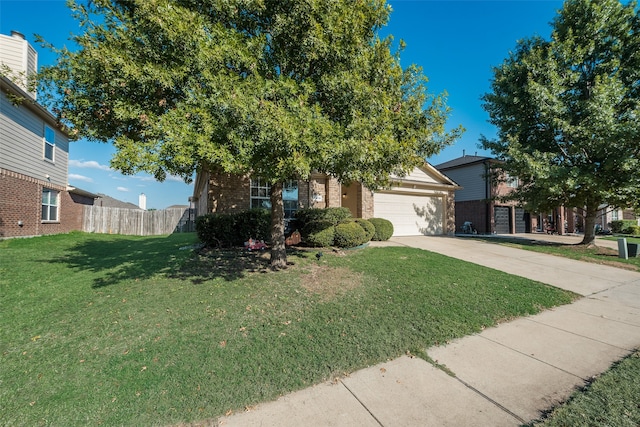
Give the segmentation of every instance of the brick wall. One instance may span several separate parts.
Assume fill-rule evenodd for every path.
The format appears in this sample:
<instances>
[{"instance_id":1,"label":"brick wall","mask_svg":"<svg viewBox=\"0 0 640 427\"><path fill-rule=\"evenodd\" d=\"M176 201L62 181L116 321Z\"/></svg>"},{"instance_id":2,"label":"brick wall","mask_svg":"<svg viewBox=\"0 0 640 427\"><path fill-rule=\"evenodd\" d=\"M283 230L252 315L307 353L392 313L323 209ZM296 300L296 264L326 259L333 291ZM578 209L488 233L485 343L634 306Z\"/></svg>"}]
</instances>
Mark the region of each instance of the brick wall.
<instances>
[{"instance_id":1,"label":"brick wall","mask_svg":"<svg viewBox=\"0 0 640 427\"><path fill-rule=\"evenodd\" d=\"M310 207L317 208L327 208L327 195L326 190L327 182L327 178L323 176L313 176L310 182ZM318 196L322 200L314 200L314 196Z\"/></svg>"},{"instance_id":2,"label":"brick wall","mask_svg":"<svg viewBox=\"0 0 640 427\"><path fill-rule=\"evenodd\" d=\"M360 209L358 213L361 218L368 219L373 217L374 213L374 193L362 185L359 185L359 200L361 204Z\"/></svg>"},{"instance_id":3,"label":"brick wall","mask_svg":"<svg viewBox=\"0 0 640 427\"><path fill-rule=\"evenodd\" d=\"M470 201L455 201L455 228L456 232L461 232L463 223L470 220L478 233L490 233L491 231L487 227L487 213L488 205L486 202L479 200L474 200Z\"/></svg>"},{"instance_id":4,"label":"brick wall","mask_svg":"<svg viewBox=\"0 0 640 427\"><path fill-rule=\"evenodd\" d=\"M21 174L0 168L0 237L20 237L62 233L82 229L82 204L92 204L91 199L76 195L70 195L64 187L59 186ZM59 192L59 202L58 221L51 223L45 223L41 221L42 193L43 188L49 188Z\"/></svg>"},{"instance_id":5,"label":"brick wall","mask_svg":"<svg viewBox=\"0 0 640 427\"><path fill-rule=\"evenodd\" d=\"M208 184L208 198L207 209L199 206L198 214L213 213L231 213L240 211L250 209L250 178L231 174L211 174ZM322 177L318 177L307 181L298 180L298 207L301 208L313 207L322 208L326 207L326 179ZM322 196L322 201L318 202L313 202L313 194ZM199 197L200 204L202 197Z\"/></svg>"},{"instance_id":6,"label":"brick wall","mask_svg":"<svg viewBox=\"0 0 640 427\"><path fill-rule=\"evenodd\" d=\"M250 179L239 175L224 173L212 173L209 178L208 202L207 204L208 208L206 212L198 211L199 215L211 213L215 212L220 213L232 213L250 209Z\"/></svg>"},{"instance_id":7,"label":"brick wall","mask_svg":"<svg viewBox=\"0 0 640 427\"><path fill-rule=\"evenodd\" d=\"M66 191L61 196L62 199L60 211L61 219L64 223L68 231L75 230L83 230L83 224L84 206L88 205L92 206L95 199Z\"/></svg>"},{"instance_id":8,"label":"brick wall","mask_svg":"<svg viewBox=\"0 0 640 427\"><path fill-rule=\"evenodd\" d=\"M327 178L326 189L326 207L342 207L342 191L341 193L342 186L340 182L335 178Z\"/></svg>"}]
</instances>

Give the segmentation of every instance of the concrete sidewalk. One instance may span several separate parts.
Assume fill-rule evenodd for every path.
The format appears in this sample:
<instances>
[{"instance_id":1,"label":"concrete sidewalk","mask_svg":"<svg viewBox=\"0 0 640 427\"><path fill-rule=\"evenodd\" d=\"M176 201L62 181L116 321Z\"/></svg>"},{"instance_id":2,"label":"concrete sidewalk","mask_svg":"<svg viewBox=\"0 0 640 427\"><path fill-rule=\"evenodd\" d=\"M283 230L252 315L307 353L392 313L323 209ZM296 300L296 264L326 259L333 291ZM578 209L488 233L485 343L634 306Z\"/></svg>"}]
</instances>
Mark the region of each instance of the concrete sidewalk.
<instances>
[{"instance_id":1,"label":"concrete sidewalk","mask_svg":"<svg viewBox=\"0 0 640 427\"><path fill-rule=\"evenodd\" d=\"M393 238L388 244L408 246L428 250L532 279L578 293L584 297L572 304L513 321L455 341L447 345L428 349L429 356L452 372L453 377L421 359L403 357L356 372L334 383L326 383L282 397L276 401L262 404L250 411L219 419L220 426L467 426L473 425L516 426L540 417L544 411L566 399L574 390L640 345L640 273L486 243L473 239L419 236Z\"/></svg>"}]
</instances>

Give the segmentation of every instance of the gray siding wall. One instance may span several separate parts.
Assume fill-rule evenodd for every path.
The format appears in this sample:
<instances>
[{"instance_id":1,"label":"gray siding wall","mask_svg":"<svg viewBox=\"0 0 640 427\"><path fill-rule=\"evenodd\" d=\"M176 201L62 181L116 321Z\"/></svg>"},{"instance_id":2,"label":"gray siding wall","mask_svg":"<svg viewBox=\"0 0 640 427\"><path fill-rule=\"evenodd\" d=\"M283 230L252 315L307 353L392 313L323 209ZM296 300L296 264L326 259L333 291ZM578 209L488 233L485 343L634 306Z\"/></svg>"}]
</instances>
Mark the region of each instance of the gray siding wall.
<instances>
[{"instance_id":1,"label":"gray siding wall","mask_svg":"<svg viewBox=\"0 0 640 427\"><path fill-rule=\"evenodd\" d=\"M460 168L443 171L445 175L464 188L455 192L455 201L466 201L486 199L485 172L485 164L479 163Z\"/></svg>"},{"instance_id":2,"label":"gray siding wall","mask_svg":"<svg viewBox=\"0 0 640 427\"><path fill-rule=\"evenodd\" d=\"M13 105L2 90L0 94L0 167L42 180L47 180L46 176L49 175L49 182L66 187L68 183L68 162L69 142L65 135L58 130L53 123L47 123L44 118L25 106L27 101L20 105ZM45 123L56 132L54 162L44 159L44 139Z\"/></svg>"}]
</instances>

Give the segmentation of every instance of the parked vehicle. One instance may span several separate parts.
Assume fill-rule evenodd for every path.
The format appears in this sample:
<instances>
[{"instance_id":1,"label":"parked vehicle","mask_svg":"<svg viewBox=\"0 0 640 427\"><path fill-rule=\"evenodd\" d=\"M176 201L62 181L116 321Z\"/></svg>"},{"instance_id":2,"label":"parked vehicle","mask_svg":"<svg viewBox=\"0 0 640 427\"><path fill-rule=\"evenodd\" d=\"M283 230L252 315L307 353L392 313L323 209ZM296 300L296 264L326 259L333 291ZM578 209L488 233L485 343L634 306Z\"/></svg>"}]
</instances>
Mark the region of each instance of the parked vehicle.
<instances>
[{"instance_id":1,"label":"parked vehicle","mask_svg":"<svg viewBox=\"0 0 640 427\"><path fill-rule=\"evenodd\" d=\"M465 221L463 225L461 227L463 233L468 234L477 234L477 231L473 225L471 221Z\"/></svg>"}]
</instances>

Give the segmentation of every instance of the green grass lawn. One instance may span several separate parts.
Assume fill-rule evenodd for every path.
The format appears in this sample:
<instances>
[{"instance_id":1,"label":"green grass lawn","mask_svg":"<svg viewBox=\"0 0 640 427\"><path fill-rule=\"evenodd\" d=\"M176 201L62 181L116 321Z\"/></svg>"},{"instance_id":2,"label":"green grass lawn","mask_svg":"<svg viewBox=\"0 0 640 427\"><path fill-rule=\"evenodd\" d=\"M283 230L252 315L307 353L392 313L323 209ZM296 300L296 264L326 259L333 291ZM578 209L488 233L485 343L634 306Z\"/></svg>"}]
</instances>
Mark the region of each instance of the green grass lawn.
<instances>
[{"instance_id":1,"label":"green grass lawn","mask_svg":"<svg viewBox=\"0 0 640 427\"><path fill-rule=\"evenodd\" d=\"M608 371L596 379L581 391L574 393L567 403L555 408L549 415L547 419L530 425L542 427L593 426L636 427L640 425L640 351L636 351L615 365Z\"/></svg>"},{"instance_id":2,"label":"green grass lawn","mask_svg":"<svg viewBox=\"0 0 640 427\"><path fill-rule=\"evenodd\" d=\"M640 237L626 236L622 235L624 236L613 236L601 237L602 239L607 240L613 241L617 241L618 239L623 237L626 238L628 243L636 243L636 244L640 243Z\"/></svg>"},{"instance_id":3,"label":"green grass lawn","mask_svg":"<svg viewBox=\"0 0 640 427\"><path fill-rule=\"evenodd\" d=\"M0 426L166 425L214 418L409 352L419 355L430 346L481 330L502 320L538 312L544 308L571 302L573 294L531 281L425 251L396 247L337 252L325 251L319 262L314 256L317 251L291 251L289 270L274 272L267 270L265 254L213 251L200 254L180 249L197 241L193 234L151 237L74 234L0 241Z\"/></svg>"}]
</instances>

